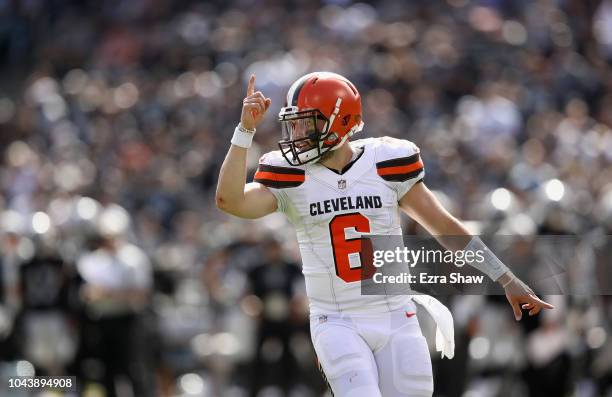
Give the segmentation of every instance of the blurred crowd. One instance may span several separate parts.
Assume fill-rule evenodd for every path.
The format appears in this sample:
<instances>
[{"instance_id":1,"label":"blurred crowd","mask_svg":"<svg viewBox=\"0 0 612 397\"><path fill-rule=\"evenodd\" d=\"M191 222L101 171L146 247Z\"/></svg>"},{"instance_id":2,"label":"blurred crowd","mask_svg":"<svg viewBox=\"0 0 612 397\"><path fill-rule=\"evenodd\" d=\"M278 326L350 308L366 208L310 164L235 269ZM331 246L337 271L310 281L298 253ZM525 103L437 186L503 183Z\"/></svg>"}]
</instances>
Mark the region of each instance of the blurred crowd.
<instances>
[{"instance_id":1,"label":"blurred crowd","mask_svg":"<svg viewBox=\"0 0 612 397\"><path fill-rule=\"evenodd\" d=\"M213 199L217 175L239 115L248 75L257 74L257 88L272 99L272 109L259 129L249 156L249 176L253 173L260 155L275 148L280 135L276 114L292 81L309 71L328 70L346 75L360 89L364 107L364 137L389 135L414 141L421 148L428 185L457 217L466 220L475 233L592 235L602 238L612 233L612 0L437 0L431 1L189 0L3 0L0 9L0 380L14 374L71 374L81 379L79 394L90 396L320 396L325 393L309 340L306 304L294 234L278 213L250 223L217 212ZM580 296L551 296L558 309L516 325L502 297L464 296L447 297L457 325L458 356L452 361L434 359L438 396L612 396L612 299L587 292ZM423 317L423 328L431 341L432 323ZM406 232L422 233L413 222L406 220ZM0 386L1 395L23 395L6 389L5 381ZM585 262L602 260L585 252ZM584 277L596 277L585 264Z\"/></svg>"}]
</instances>

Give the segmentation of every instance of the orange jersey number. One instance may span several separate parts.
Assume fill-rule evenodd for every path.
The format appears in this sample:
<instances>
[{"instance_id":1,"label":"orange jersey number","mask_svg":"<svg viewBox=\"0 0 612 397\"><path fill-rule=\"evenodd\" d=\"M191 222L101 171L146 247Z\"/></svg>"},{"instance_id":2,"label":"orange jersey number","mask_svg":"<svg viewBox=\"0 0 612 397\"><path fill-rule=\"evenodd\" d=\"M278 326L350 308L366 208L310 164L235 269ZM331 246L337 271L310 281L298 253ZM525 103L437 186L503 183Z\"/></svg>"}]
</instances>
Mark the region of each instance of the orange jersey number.
<instances>
[{"instance_id":1,"label":"orange jersey number","mask_svg":"<svg viewBox=\"0 0 612 397\"><path fill-rule=\"evenodd\" d=\"M370 224L368 218L358 213L336 215L329 223L335 267L337 276L346 282L354 282L369 278L375 269L372 265L369 240L365 238L346 238L346 229L354 228L356 232L365 233L370 233ZM349 254L359 253L361 264L351 268L349 260ZM362 275L362 271L365 265L366 272Z\"/></svg>"}]
</instances>

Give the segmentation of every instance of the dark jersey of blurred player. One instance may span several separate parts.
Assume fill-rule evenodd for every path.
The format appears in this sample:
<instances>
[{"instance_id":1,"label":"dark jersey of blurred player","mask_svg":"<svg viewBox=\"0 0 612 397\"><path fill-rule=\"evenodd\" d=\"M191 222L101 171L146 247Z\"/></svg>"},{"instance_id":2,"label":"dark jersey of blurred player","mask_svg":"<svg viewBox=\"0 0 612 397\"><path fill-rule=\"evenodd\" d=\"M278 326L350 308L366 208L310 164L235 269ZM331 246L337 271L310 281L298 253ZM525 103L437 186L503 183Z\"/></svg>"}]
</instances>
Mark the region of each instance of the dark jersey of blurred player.
<instances>
[{"instance_id":1,"label":"dark jersey of blurred player","mask_svg":"<svg viewBox=\"0 0 612 397\"><path fill-rule=\"evenodd\" d=\"M25 311L34 310L38 311L45 310L63 310L70 311L75 309L77 280L70 272L64 261L59 258L50 256L48 257L36 257L24 264L20 266L20 281L22 305Z\"/></svg>"}]
</instances>

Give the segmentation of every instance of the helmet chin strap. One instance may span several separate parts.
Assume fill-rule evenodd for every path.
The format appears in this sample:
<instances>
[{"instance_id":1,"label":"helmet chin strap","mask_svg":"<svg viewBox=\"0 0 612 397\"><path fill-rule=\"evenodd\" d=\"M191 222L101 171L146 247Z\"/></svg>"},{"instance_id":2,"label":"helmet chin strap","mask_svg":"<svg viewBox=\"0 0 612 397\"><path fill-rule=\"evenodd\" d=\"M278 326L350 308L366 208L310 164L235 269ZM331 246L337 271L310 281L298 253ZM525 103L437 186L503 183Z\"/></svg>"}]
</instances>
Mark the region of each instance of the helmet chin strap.
<instances>
[{"instance_id":1,"label":"helmet chin strap","mask_svg":"<svg viewBox=\"0 0 612 397\"><path fill-rule=\"evenodd\" d=\"M341 140L338 144L329 149L330 152L336 150L342 146L348 139L348 138L352 136L356 133L362 131L364 124L362 120L359 124L354 126ZM316 148L313 148L308 151L298 155L302 161L308 161L311 155L316 155ZM320 158L313 162L319 162Z\"/></svg>"},{"instance_id":2,"label":"helmet chin strap","mask_svg":"<svg viewBox=\"0 0 612 397\"><path fill-rule=\"evenodd\" d=\"M362 131L364 124L362 120L358 125L356 125L342 138L340 142L330 149L330 151L332 151L336 150L344 144L348 139L350 137L356 133Z\"/></svg>"}]
</instances>

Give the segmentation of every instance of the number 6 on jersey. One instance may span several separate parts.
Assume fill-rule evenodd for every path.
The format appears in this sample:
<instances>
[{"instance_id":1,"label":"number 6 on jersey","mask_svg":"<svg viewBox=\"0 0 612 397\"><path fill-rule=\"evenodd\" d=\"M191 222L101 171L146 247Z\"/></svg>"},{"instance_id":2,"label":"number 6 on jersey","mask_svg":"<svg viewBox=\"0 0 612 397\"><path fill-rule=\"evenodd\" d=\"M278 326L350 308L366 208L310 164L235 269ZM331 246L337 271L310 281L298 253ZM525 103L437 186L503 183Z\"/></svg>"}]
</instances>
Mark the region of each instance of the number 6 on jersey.
<instances>
[{"instance_id":1,"label":"number 6 on jersey","mask_svg":"<svg viewBox=\"0 0 612 397\"><path fill-rule=\"evenodd\" d=\"M331 237L334 262L337 276L348 283L362 280L371 277L371 270L375 270L371 265L371 255L362 255L368 246L369 240L366 238L346 238L346 230L354 228L356 232L363 233L370 233L370 223L367 217L359 213L350 213L346 214L337 215L329 222L329 228ZM352 254L360 254L360 266L351 267L349 257ZM362 277L362 271L365 265L369 272Z\"/></svg>"}]
</instances>

